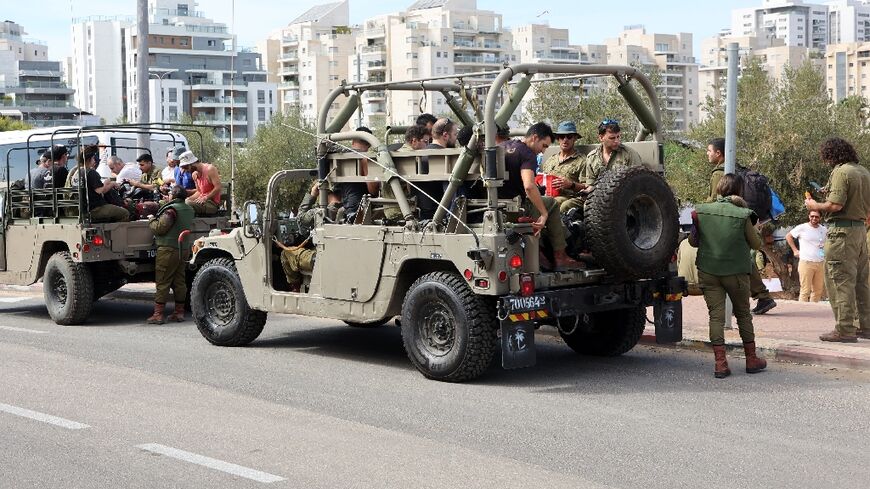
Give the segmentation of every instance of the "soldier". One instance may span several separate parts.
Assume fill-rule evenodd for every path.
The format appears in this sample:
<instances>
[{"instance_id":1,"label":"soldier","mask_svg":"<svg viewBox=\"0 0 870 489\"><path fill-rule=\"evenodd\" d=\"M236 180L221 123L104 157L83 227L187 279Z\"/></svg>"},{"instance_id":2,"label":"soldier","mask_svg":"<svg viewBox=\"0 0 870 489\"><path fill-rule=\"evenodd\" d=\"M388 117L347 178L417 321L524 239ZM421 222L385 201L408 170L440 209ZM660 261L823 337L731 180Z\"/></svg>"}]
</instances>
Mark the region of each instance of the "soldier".
<instances>
[{"instance_id":1,"label":"soldier","mask_svg":"<svg viewBox=\"0 0 870 489\"><path fill-rule=\"evenodd\" d=\"M724 174L725 152L725 138L714 138L708 142L706 155L710 164L714 166L711 172L710 187L710 196L706 202L713 202L718 198L717 189L718 183ZM771 296L762 279L757 267L753 266L750 272L750 292L753 299L757 300L756 305L751 312L757 315L765 314L778 305Z\"/></svg>"},{"instance_id":2,"label":"soldier","mask_svg":"<svg viewBox=\"0 0 870 489\"><path fill-rule=\"evenodd\" d=\"M161 172L155 167L152 155L149 153L144 153L136 159L141 173L140 179L129 182L133 187L141 189L148 196L153 197L157 194L162 183Z\"/></svg>"},{"instance_id":3,"label":"soldier","mask_svg":"<svg viewBox=\"0 0 870 489\"><path fill-rule=\"evenodd\" d=\"M552 155L541 165L541 173L555 176L552 181L552 187L558 190L559 195L554 198L560 206L560 212L564 214L573 208L581 208L585 199L579 193L587 186L581 182L585 167L585 158L576 151L575 145L580 136L573 121L565 121L560 123L554 133L560 148L560 152Z\"/></svg>"},{"instance_id":4,"label":"soldier","mask_svg":"<svg viewBox=\"0 0 870 489\"><path fill-rule=\"evenodd\" d=\"M698 205L693 220L693 230L690 236L690 243L699 248L696 260L700 285L708 308L710 340L715 356L714 376L721 379L731 374L726 360L724 329L726 295L731 299L746 357L746 373L756 373L766 368L766 361L756 355L754 332L749 304L749 272L753 266L749 259L750 249L760 249L761 239L753 224L754 213L740 196L743 183L739 175L727 174L720 179L717 189L719 197L716 202Z\"/></svg>"},{"instance_id":5,"label":"soldier","mask_svg":"<svg viewBox=\"0 0 870 489\"><path fill-rule=\"evenodd\" d=\"M820 203L810 197L804 201L808 211L817 211L828 214L827 221L828 232L824 248L825 262L825 282L836 323L835 330L820 336L821 341L836 342L856 342L858 337L870 340L870 266L866 238L865 222L870 214L870 171L858 164L858 157L851 144L840 138L830 138L822 144L820 154L822 161L833 168L829 181L826 202ZM856 332L855 323L857 318L859 327Z\"/></svg>"},{"instance_id":6,"label":"soldier","mask_svg":"<svg viewBox=\"0 0 870 489\"><path fill-rule=\"evenodd\" d=\"M179 238L182 232L191 228L194 216L194 209L185 203L186 191L182 186L174 185L170 189L169 200L161 206L156 215L149 219L149 227L154 233L157 246L157 253L155 267L155 277L156 289L154 314L146 320L148 324L164 324L164 308L171 288L174 294L174 311L167 319L171 322L184 322L184 311L187 288L185 278L185 256L190 249L179 242Z\"/></svg>"},{"instance_id":7,"label":"soldier","mask_svg":"<svg viewBox=\"0 0 870 489\"><path fill-rule=\"evenodd\" d=\"M599 140L601 144L587 155L585 165L583 183L589 186L593 186L603 170L618 166L638 166L642 164L642 159L637 152L621 143L621 129L617 120L605 119L598 125Z\"/></svg>"}]
</instances>

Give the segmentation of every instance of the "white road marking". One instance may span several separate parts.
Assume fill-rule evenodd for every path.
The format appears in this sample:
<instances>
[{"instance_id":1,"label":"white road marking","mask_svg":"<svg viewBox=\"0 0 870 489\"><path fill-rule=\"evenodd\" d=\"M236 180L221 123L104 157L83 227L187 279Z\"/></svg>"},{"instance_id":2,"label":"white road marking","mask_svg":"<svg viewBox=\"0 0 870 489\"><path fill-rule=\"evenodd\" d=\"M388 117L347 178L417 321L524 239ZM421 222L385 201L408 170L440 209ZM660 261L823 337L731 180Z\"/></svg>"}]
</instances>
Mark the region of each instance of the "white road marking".
<instances>
[{"instance_id":1,"label":"white road marking","mask_svg":"<svg viewBox=\"0 0 870 489\"><path fill-rule=\"evenodd\" d=\"M37 334L44 334L48 333L47 331L27 329L8 326L0 326L0 330L6 330L10 331Z\"/></svg>"},{"instance_id":2,"label":"white road marking","mask_svg":"<svg viewBox=\"0 0 870 489\"><path fill-rule=\"evenodd\" d=\"M89 425L46 414L6 404L0 403L0 411L46 423L73 430L89 428Z\"/></svg>"},{"instance_id":3,"label":"white road marking","mask_svg":"<svg viewBox=\"0 0 870 489\"><path fill-rule=\"evenodd\" d=\"M212 458L159 444L143 444L136 447L146 451L163 455L173 458L242 477L264 483L271 483L286 480L285 478Z\"/></svg>"},{"instance_id":4,"label":"white road marking","mask_svg":"<svg viewBox=\"0 0 870 489\"><path fill-rule=\"evenodd\" d=\"M20 302L33 299L34 299L38 298L34 296L32 297L29 296L25 297L0 297L0 303L11 303Z\"/></svg>"}]
</instances>

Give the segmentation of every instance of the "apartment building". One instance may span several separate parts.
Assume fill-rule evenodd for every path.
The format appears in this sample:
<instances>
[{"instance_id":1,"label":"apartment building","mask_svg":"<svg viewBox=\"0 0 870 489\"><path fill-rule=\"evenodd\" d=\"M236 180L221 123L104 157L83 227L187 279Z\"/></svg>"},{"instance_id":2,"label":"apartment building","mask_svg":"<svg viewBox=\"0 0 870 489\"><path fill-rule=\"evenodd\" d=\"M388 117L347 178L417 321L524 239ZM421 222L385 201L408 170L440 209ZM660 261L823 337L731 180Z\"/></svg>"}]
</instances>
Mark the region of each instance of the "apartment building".
<instances>
[{"instance_id":1,"label":"apartment building","mask_svg":"<svg viewBox=\"0 0 870 489\"><path fill-rule=\"evenodd\" d=\"M505 62L516 63L519 58L512 45L512 35L503 25L502 16L492 11L478 9L476 0L422 0L412 4L406 11L368 19L356 34L356 47L359 58L353 56L350 62L351 79L365 81L413 79L455 74L462 75L471 83L493 78L494 74L482 75L500 70ZM372 124L412 124L420 113L426 112L438 115L448 114L450 110L443 96L413 92L371 92L363 99L363 123ZM477 102L481 104L485 95L480 92Z\"/></svg>"},{"instance_id":2,"label":"apartment building","mask_svg":"<svg viewBox=\"0 0 870 489\"><path fill-rule=\"evenodd\" d=\"M782 40L786 46L806 47L819 52L824 52L829 37L828 6L823 4L807 3L800 0L763 0L761 7L732 10L731 34L735 36L754 36L771 44L774 38Z\"/></svg>"},{"instance_id":3,"label":"apartment building","mask_svg":"<svg viewBox=\"0 0 870 489\"><path fill-rule=\"evenodd\" d=\"M674 124L673 129L680 131L685 130L699 121L698 100L698 72L699 66L693 55L693 37L691 33L669 34L647 34L644 26L627 26L618 37L606 40L607 64L632 65L657 69L662 79L658 87L660 96L665 98L665 108L673 118Z\"/></svg>"},{"instance_id":4,"label":"apartment building","mask_svg":"<svg viewBox=\"0 0 870 489\"><path fill-rule=\"evenodd\" d=\"M828 8L828 35L827 44L839 44L870 41L870 6L866 0L861 1L851 0L838 0L825 3Z\"/></svg>"},{"instance_id":5,"label":"apartment building","mask_svg":"<svg viewBox=\"0 0 870 489\"><path fill-rule=\"evenodd\" d=\"M866 99L870 97L870 45L870 41L861 43L854 43L829 45L825 57L825 74L827 89L832 99L838 102L849 96L860 96Z\"/></svg>"},{"instance_id":6,"label":"apartment building","mask_svg":"<svg viewBox=\"0 0 870 489\"><path fill-rule=\"evenodd\" d=\"M127 114L124 61L126 56L124 32L133 26L135 21L133 17L123 16L92 16L74 19L71 28L71 45L72 51L69 61L70 68L67 74L69 84L75 91L75 102L79 107L100 117L109 123L122 119Z\"/></svg>"},{"instance_id":7,"label":"apartment building","mask_svg":"<svg viewBox=\"0 0 870 489\"><path fill-rule=\"evenodd\" d=\"M25 32L19 24L7 20L0 23L0 116L20 120L37 127L45 127L76 124L80 119L81 111L73 103L74 90L65 84L62 62L48 60L48 51L46 42L24 38Z\"/></svg>"},{"instance_id":8,"label":"apartment building","mask_svg":"<svg viewBox=\"0 0 870 489\"><path fill-rule=\"evenodd\" d=\"M292 21L284 28L273 34L258 46L268 72L268 81L276 83L278 88L278 106L285 112L297 107L308 120L314 121L322 103L331 90L342 80L348 80L348 59L354 54L355 40L353 32L349 26L349 10L347 0L313 7Z\"/></svg>"}]
</instances>

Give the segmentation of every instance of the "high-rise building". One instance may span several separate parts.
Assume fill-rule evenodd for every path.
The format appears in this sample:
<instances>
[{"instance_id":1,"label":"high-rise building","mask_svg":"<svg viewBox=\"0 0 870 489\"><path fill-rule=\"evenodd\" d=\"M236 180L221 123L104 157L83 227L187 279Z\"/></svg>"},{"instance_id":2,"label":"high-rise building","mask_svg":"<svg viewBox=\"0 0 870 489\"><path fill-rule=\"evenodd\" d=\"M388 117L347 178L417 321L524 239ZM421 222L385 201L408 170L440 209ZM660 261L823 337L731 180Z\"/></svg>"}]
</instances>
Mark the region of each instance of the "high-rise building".
<instances>
[{"instance_id":1,"label":"high-rise building","mask_svg":"<svg viewBox=\"0 0 870 489\"><path fill-rule=\"evenodd\" d=\"M659 96L665 98L664 106L673 118L673 129L681 132L699 121L698 100L698 64L693 55L693 38L691 33L669 34L647 34L644 26L628 26L615 38L606 40L607 56L607 64L624 65L632 65L657 69L662 81L658 84Z\"/></svg>"},{"instance_id":2,"label":"high-rise building","mask_svg":"<svg viewBox=\"0 0 870 489\"><path fill-rule=\"evenodd\" d=\"M835 0L827 3L828 11L828 34L827 44L838 44L870 41L870 6L866 0L861 1L851 0Z\"/></svg>"},{"instance_id":3,"label":"high-rise building","mask_svg":"<svg viewBox=\"0 0 870 489\"><path fill-rule=\"evenodd\" d=\"M23 38L25 33L19 24L7 20L0 23L0 116L16 119L38 127L43 127L76 124L80 119L81 111L72 103L73 89L68 87L64 80L62 62L48 60L48 50L45 42Z\"/></svg>"},{"instance_id":4,"label":"high-rise building","mask_svg":"<svg viewBox=\"0 0 870 489\"><path fill-rule=\"evenodd\" d=\"M762 6L732 10L732 19L731 34L735 36L750 36L760 38L770 44L772 39L781 39L786 46L806 47L823 53L828 40L828 6L822 4L808 3L801 0L762 0Z\"/></svg>"},{"instance_id":5,"label":"high-rise building","mask_svg":"<svg viewBox=\"0 0 870 489\"><path fill-rule=\"evenodd\" d=\"M92 16L73 20L71 30L72 52L70 58L70 69L67 75L71 87L75 89L75 99L78 106L100 117L109 124L125 117L127 113L126 100L124 60L126 56L125 30L134 25L134 17L120 17Z\"/></svg>"},{"instance_id":6,"label":"high-rise building","mask_svg":"<svg viewBox=\"0 0 870 489\"><path fill-rule=\"evenodd\" d=\"M354 52L354 33L349 27L349 13L347 0L313 7L292 21L260 44L259 48L263 55L269 81L277 83L279 106L284 112L297 107L307 119L314 121L322 103L331 90L348 77L348 59Z\"/></svg>"},{"instance_id":7,"label":"high-rise building","mask_svg":"<svg viewBox=\"0 0 870 489\"><path fill-rule=\"evenodd\" d=\"M870 98L870 52L870 41L861 43L854 43L829 45L825 57L825 74L827 89L832 99L838 102L849 96L860 96L865 98Z\"/></svg>"}]
</instances>

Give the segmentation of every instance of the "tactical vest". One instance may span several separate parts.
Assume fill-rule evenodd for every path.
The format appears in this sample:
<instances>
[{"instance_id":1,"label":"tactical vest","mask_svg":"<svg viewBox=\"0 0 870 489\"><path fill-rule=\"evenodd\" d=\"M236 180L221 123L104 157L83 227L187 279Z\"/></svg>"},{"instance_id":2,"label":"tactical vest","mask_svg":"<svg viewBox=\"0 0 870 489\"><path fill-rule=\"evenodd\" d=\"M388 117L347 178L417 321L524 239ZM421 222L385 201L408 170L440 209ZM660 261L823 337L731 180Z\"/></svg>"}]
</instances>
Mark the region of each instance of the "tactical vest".
<instances>
[{"instance_id":1,"label":"tactical vest","mask_svg":"<svg viewBox=\"0 0 870 489\"><path fill-rule=\"evenodd\" d=\"M696 262L697 269L713 275L722 276L740 274L747 274L751 272L750 247L745 236L746 219L751 215L752 210L734 205L726 199L720 198L715 202L697 205L696 211L698 216L699 236L700 242Z\"/></svg>"},{"instance_id":2,"label":"tactical vest","mask_svg":"<svg viewBox=\"0 0 870 489\"><path fill-rule=\"evenodd\" d=\"M192 207L180 200L173 200L168 203L163 205L158 211L156 215L158 219L167 209L171 208L175 210L176 214L176 220L166 234L154 237L157 245L167 247L178 248L178 237L182 231L191 229L194 216L194 211Z\"/></svg>"}]
</instances>

